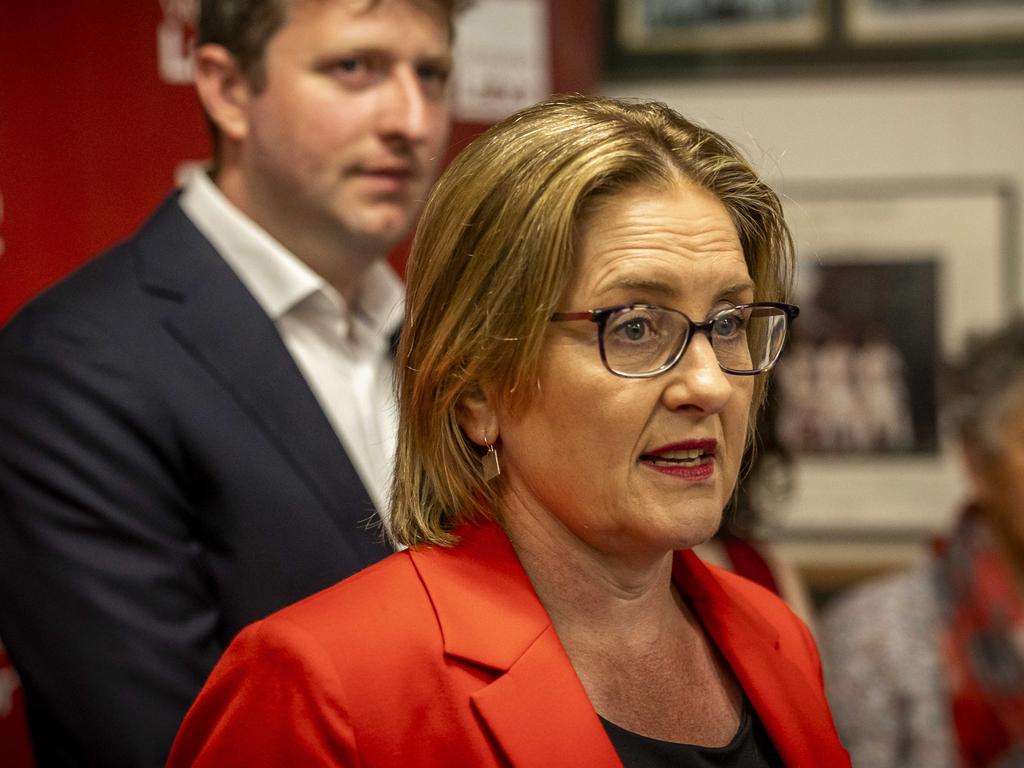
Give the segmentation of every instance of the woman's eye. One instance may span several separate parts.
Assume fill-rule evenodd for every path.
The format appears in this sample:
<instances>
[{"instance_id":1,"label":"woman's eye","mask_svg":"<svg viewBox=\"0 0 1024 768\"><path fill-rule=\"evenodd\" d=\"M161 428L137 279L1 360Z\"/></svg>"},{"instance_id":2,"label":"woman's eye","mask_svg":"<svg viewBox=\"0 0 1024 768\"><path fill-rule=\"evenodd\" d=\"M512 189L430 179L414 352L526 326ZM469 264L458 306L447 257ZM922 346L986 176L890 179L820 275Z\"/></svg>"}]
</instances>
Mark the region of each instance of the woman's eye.
<instances>
[{"instance_id":1,"label":"woman's eye","mask_svg":"<svg viewBox=\"0 0 1024 768\"><path fill-rule=\"evenodd\" d=\"M715 336L722 338L729 338L741 332L744 327L744 320L740 315L733 313L721 315L714 320L713 332Z\"/></svg>"},{"instance_id":2,"label":"woman's eye","mask_svg":"<svg viewBox=\"0 0 1024 768\"><path fill-rule=\"evenodd\" d=\"M649 316L633 315L622 318L615 323L612 329L615 338L620 341L633 343L645 341L657 336L657 329Z\"/></svg>"},{"instance_id":3,"label":"woman's eye","mask_svg":"<svg viewBox=\"0 0 1024 768\"><path fill-rule=\"evenodd\" d=\"M622 334L628 339L632 341L638 341L644 337L646 329L644 322L639 320L632 320L623 324L622 329Z\"/></svg>"}]
</instances>

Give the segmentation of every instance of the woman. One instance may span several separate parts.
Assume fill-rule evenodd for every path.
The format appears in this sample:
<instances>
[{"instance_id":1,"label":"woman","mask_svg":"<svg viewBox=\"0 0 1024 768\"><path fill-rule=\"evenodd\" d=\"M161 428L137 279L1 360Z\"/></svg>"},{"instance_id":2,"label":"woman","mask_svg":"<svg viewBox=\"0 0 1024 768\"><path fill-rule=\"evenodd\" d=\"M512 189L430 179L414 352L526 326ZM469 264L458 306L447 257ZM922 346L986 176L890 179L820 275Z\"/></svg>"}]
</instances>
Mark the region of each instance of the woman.
<instances>
[{"instance_id":1,"label":"woman","mask_svg":"<svg viewBox=\"0 0 1024 768\"><path fill-rule=\"evenodd\" d=\"M777 199L724 140L661 106L573 96L542 103L498 124L464 151L440 180L424 213L410 261L406 320L399 352L400 434L390 524L392 537L409 549L245 631L232 645L193 707L175 744L171 765L298 764L475 766L711 764L718 765L846 765L824 697L817 652L807 629L776 597L747 581L703 565L688 550L714 534L733 487L764 377L781 350L794 306L747 304L784 298L791 269L790 242Z\"/></svg>"},{"instance_id":2,"label":"woman","mask_svg":"<svg viewBox=\"0 0 1024 768\"><path fill-rule=\"evenodd\" d=\"M909 766L981 768L1024 764L1024 452L1024 318L1017 318L1001 329L969 339L963 357L949 369L946 394L949 422L958 438L969 481L970 498L951 536L926 563L915 569L861 586L830 604L821 624L822 643L828 663L828 686L839 729L857 764L882 768Z\"/></svg>"}]
</instances>

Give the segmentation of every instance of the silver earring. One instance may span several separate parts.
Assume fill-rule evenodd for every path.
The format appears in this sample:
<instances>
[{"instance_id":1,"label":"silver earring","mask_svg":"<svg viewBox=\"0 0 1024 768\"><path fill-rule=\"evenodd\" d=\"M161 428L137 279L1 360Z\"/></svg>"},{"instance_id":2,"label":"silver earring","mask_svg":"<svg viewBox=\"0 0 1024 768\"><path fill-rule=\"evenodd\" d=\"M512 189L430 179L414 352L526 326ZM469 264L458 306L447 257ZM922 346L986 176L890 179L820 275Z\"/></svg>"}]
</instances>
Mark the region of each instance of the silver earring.
<instances>
[{"instance_id":1,"label":"silver earring","mask_svg":"<svg viewBox=\"0 0 1024 768\"><path fill-rule=\"evenodd\" d=\"M484 441L487 445L487 451L481 460L484 480L489 483L501 474L498 454L493 444L487 441L487 436L485 431L484 436Z\"/></svg>"}]
</instances>

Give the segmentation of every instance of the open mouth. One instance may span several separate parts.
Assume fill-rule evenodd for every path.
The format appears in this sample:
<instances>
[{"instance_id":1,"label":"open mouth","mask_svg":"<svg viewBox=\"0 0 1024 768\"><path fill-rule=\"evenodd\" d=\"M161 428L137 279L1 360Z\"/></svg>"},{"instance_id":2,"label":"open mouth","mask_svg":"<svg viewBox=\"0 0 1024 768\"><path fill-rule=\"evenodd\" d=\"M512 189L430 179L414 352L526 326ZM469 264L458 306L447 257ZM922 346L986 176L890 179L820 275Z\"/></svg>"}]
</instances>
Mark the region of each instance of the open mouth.
<instances>
[{"instance_id":1,"label":"open mouth","mask_svg":"<svg viewBox=\"0 0 1024 768\"><path fill-rule=\"evenodd\" d=\"M713 453L707 453L701 449L682 450L670 451L654 454L643 454L640 459L655 466L695 466L710 461L713 457Z\"/></svg>"},{"instance_id":2,"label":"open mouth","mask_svg":"<svg viewBox=\"0 0 1024 768\"><path fill-rule=\"evenodd\" d=\"M639 460L644 464L663 471L674 471L684 473L688 470L710 470L713 465L717 449L717 441L713 439L701 439L665 445L641 455Z\"/></svg>"}]
</instances>

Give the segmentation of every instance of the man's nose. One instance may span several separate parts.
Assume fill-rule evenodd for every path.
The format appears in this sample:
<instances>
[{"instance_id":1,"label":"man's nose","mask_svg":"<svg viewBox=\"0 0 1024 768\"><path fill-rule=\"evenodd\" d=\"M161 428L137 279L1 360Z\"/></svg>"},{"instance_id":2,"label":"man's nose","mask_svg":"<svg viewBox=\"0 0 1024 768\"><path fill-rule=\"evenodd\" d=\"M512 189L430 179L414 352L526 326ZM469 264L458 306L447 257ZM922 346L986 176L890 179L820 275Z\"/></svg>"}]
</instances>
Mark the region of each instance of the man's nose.
<instances>
[{"instance_id":1,"label":"man's nose","mask_svg":"<svg viewBox=\"0 0 1024 768\"><path fill-rule=\"evenodd\" d=\"M411 142L419 142L427 138L430 126L430 113L432 105L415 70L411 67L399 67L394 71L381 106L381 132L390 136L399 136Z\"/></svg>"}]
</instances>

